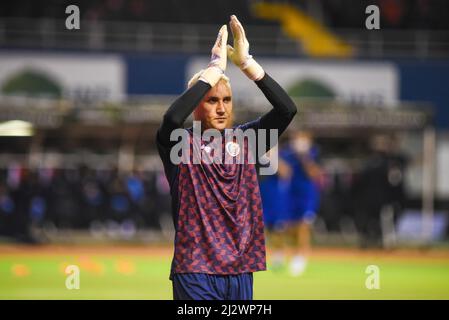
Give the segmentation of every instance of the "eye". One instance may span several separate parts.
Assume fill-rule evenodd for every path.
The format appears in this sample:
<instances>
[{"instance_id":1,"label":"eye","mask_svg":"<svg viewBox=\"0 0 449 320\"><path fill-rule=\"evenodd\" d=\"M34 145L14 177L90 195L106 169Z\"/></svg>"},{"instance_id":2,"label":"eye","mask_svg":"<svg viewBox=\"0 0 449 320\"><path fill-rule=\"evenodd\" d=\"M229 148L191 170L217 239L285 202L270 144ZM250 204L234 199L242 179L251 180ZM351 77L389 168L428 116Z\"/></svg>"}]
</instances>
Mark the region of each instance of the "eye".
<instances>
[{"instance_id":1,"label":"eye","mask_svg":"<svg viewBox=\"0 0 449 320\"><path fill-rule=\"evenodd\" d=\"M213 104L217 102L218 102L218 98L216 97L209 97L207 101L208 103Z\"/></svg>"},{"instance_id":2,"label":"eye","mask_svg":"<svg viewBox=\"0 0 449 320\"><path fill-rule=\"evenodd\" d=\"M232 98L230 97L226 97L222 100L226 103L228 103L232 101Z\"/></svg>"}]
</instances>

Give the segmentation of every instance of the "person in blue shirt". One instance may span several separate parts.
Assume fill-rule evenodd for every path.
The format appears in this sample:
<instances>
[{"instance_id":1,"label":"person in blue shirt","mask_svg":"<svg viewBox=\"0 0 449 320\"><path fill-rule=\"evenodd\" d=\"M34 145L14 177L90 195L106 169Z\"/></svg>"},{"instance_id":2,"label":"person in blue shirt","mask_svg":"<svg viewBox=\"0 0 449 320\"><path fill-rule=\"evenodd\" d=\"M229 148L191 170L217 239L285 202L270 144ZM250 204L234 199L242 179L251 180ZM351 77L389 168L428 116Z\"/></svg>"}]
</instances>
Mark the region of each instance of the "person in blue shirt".
<instances>
[{"instance_id":1,"label":"person in blue shirt","mask_svg":"<svg viewBox=\"0 0 449 320\"><path fill-rule=\"evenodd\" d=\"M284 264L286 244L287 245L285 234L289 223L290 215L290 204L289 200L290 194L291 170L290 166L280 157L276 158L278 170L276 174L260 176L259 182L263 208L264 222L268 235L268 240L273 251L271 259L271 266L274 271L280 270ZM277 152L277 146L273 149Z\"/></svg>"},{"instance_id":2,"label":"person in blue shirt","mask_svg":"<svg viewBox=\"0 0 449 320\"><path fill-rule=\"evenodd\" d=\"M304 272L311 246L311 228L317 212L319 208L320 183L322 180L322 170L317 162L317 149L313 144L313 140L310 133L302 131L297 131L292 133L290 142L287 147L280 151L280 156L289 166L291 170L291 174L289 192L289 199L290 213L289 220L290 230L294 237L295 252L290 264L290 273L294 276L299 276Z\"/></svg>"}]
</instances>

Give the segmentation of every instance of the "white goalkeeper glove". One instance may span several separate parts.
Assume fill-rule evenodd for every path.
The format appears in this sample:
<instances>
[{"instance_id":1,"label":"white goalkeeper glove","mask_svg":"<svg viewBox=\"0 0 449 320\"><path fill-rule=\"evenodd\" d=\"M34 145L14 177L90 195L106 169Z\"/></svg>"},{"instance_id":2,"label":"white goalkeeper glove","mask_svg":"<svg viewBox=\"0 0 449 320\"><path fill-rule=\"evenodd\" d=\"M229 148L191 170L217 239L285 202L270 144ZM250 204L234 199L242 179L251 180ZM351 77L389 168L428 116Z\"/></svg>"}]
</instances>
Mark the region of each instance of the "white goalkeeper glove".
<instances>
[{"instance_id":1,"label":"white goalkeeper glove","mask_svg":"<svg viewBox=\"0 0 449 320\"><path fill-rule=\"evenodd\" d=\"M233 43L234 47L227 45L227 53L230 60L245 73L246 76L252 80L256 81L262 79L265 74L263 69L253 58L249 53L249 43L246 37L245 32L242 25L235 15L232 14L230 22L231 31L233 35Z\"/></svg>"},{"instance_id":2,"label":"white goalkeeper glove","mask_svg":"<svg viewBox=\"0 0 449 320\"><path fill-rule=\"evenodd\" d=\"M211 60L208 66L201 74L199 79L210 84L212 87L216 85L221 78L224 77L224 72L226 68L227 60L226 45L228 37L227 25L223 25L220 29L215 43L211 51Z\"/></svg>"}]
</instances>

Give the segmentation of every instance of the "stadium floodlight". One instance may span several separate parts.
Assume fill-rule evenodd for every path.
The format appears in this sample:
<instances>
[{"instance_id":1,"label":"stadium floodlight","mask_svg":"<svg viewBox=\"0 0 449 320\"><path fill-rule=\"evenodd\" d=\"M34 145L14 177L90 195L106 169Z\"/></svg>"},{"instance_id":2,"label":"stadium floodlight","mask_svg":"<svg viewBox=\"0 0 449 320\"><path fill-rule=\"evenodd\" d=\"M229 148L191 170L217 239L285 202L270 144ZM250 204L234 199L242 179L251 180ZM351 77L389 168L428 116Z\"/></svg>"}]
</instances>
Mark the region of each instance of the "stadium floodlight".
<instances>
[{"instance_id":1,"label":"stadium floodlight","mask_svg":"<svg viewBox=\"0 0 449 320\"><path fill-rule=\"evenodd\" d=\"M24 137L31 136L32 136L34 132L33 125L30 123L25 121L19 120L11 120L4 122L0 123L0 136Z\"/></svg>"}]
</instances>

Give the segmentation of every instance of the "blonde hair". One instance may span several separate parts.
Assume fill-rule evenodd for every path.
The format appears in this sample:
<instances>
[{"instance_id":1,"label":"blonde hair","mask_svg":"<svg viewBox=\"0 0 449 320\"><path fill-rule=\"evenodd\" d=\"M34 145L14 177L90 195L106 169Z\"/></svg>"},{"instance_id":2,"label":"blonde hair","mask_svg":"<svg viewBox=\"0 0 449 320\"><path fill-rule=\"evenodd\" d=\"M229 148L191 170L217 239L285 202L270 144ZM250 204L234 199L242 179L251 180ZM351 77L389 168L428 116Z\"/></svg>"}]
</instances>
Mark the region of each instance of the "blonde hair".
<instances>
[{"instance_id":1,"label":"blonde hair","mask_svg":"<svg viewBox=\"0 0 449 320\"><path fill-rule=\"evenodd\" d=\"M203 69L193 75L187 84L187 88L191 88L192 86L198 82L202 74L205 70ZM230 80L224 73L223 75L221 75L219 82L222 81L224 81L226 85L231 89Z\"/></svg>"}]
</instances>

